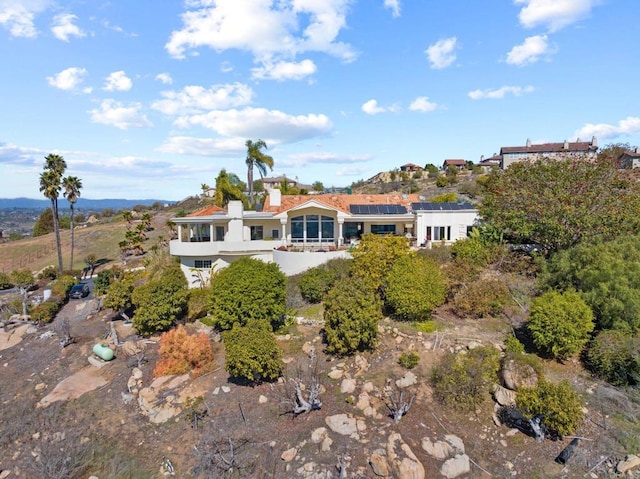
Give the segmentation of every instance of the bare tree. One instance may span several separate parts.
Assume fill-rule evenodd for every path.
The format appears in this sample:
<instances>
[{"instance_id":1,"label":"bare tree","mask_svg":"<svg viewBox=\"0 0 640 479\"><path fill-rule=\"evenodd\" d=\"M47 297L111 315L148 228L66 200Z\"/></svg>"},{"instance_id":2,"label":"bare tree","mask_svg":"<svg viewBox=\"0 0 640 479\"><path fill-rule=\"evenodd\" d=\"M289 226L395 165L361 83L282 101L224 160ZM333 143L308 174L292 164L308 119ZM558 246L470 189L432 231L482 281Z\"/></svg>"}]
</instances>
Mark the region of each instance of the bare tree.
<instances>
[{"instance_id":1,"label":"bare tree","mask_svg":"<svg viewBox=\"0 0 640 479\"><path fill-rule=\"evenodd\" d=\"M198 456L198 464L194 470L198 475L198 477L205 477L208 479L234 477L253 477L252 474L256 466L255 456L252 452L254 448L254 444L248 439L234 439L230 436L223 439L206 438L194 447Z\"/></svg>"},{"instance_id":2,"label":"bare tree","mask_svg":"<svg viewBox=\"0 0 640 479\"><path fill-rule=\"evenodd\" d=\"M295 367L293 376L288 378L285 382L286 394L284 402L291 408L287 412L297 415L321 409L322 403L319 397L321 389L321 384L319 380L318 367L318 363L316 359L311 366L307 368L299 364Z\"/></svg>"},{"instance_id":3,"label":"bare tree","mask_svg":"<svg viewBox=\"0 0 640 479\"><path fill-rule=\"evenodd\" d=\"M408 412L412 405L416 395L412 393L410 398L407 402L404 398L404 392L400 389L395 389L389 386L385 388L383 400L390 412L390 415L393 419L395 423L398 423L403 416Z\"/></svg>"},{"instance_id":4,"label":"bare tree","mask_svg":"<svg viewBox=\"0 0 640 479\"><path fill-rule=\"evenodd\" d=\"M56 334L59 338L60 345L62 349L71 344L75 343L75 339L71 335L71 327L69 319L66 317L61 317L55 322L54 330Z\"/></svg>"}]
</instances>

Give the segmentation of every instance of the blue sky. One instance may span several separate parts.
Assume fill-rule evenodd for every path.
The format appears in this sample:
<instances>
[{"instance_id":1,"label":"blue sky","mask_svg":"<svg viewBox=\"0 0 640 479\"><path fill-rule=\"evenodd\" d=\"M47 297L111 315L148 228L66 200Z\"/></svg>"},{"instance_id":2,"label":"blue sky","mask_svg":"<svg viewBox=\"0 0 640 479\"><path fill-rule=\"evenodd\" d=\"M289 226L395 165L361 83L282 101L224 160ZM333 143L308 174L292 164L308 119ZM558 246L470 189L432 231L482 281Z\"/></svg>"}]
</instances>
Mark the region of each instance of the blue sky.
<instances>
[{"instance_id":1,"label":"blue sky","mask_svg":"<svg viewBox=\"0 0 640 479\"><path fill-rule=\"evenodd\" d=\"M629 0L319 0L0 0L0 54L3 64L0 94L0 197L42 197L37 185L45 156L49 153L63 154L70 174L82 178L84 198L179 199L199 193L202 182L212 185L221 167L246 179L244 141L264 139L276 163L272 175L284 174L306 184L321 180L325 186L344 186L407 163L440 165L447 157L476 161L507 146L524 145L527 139L538 142L597 138L601 146L618 141L640 145L640 59L637 36L640 2Z\"/></svg>"}]
</instances>

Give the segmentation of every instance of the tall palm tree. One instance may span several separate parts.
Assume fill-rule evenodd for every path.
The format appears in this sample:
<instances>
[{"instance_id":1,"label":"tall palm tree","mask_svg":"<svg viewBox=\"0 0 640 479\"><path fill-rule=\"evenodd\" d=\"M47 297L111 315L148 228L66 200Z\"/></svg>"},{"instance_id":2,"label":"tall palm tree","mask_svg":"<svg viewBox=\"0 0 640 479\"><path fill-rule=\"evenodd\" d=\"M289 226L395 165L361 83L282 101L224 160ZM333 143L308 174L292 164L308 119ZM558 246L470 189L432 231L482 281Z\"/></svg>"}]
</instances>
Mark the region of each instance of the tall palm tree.
<instances>
[{"instance_id":1,"label":"tall palm tree","mask_svg":"<svg viewBox=\"0 0 640 479\"><path fill-rule=\"evenodd\" d=\"M262 140L260 139L256 141L247 140L245 144L247 148L246 164L248 169L247 180L248 180L247 184L249 189L249 199L251 204L254 205L253 176L253 171L254 167L257 169L260 175L261 179L267 174L267 167L271 170L273 169L274 161L272 157L263 153L261 149L267 149L267 144Z\"/></svg>"},{"instance_id":2,"label":"tall palm tree","mask_svg":"<svg viewBox=\"0 0 640 479\"><path fill-rule=\"evenodd\" d=\"M62 187L64 190L64 196L70 204L70 228L71 232L70 259L70 269L73 270L74 248L74 206L80 196L80 191L82 188L82 183L80 179L74 176L67 176L62 181Z\"/></svg>"},{"instance_id":3,"label":"tall palm tree","mask_svg":"<svg viewBox=\"0 0 640 479\"><path fill-rule=\"evenodd\" d=\"M235 175L227 173L226 169L222 169L216 179L215 192L214 200L216 205L223 207L227 205L232 200L240 200L246 203L246 198L242 191L235 183L233 177Z\"/></svg>"},{"instance_id":4,"label":"tall palm tree","mask_svg":"<svg viewBox=\"0 0 640 479\"><path fill-rule=\"evenodd\" d=\"M50 154L45 157L44 171L40 174L40 191L51 201L51 205L54 223L54 228L56 240L58 259L58 267L60 274L63 268L59 226L58 204L57 201L60 193L62 177L67 166L65 161L62 156L54 154Z\"/></svg>"}]
</instances>

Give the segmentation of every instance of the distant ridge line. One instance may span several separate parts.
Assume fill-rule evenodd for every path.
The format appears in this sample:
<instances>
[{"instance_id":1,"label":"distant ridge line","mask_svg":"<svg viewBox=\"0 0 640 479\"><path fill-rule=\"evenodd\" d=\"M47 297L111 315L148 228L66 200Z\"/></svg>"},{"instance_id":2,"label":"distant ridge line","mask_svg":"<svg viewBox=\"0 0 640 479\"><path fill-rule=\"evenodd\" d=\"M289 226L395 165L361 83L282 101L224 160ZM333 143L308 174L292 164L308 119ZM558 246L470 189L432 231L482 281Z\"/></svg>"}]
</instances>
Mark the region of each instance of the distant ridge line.
<instances>
[{"instance_id":1,"label":"distant ridge line","mask_svg":"<svg viewBox=\"0 0 640 479\"><path fill-rule=\"evenodd\" d=\"M89 199L80 197L75 205L76 210L88 209L97 210L102 210L108 208L118 209L131 208L137 205L149 206L159 201L162 205L177 203L174 201L156 199ZM51 204L49 200L45 199L22 198L0 198L0 209L14 209L18 208L41 209L49 208ZM59 205L60 209L68 209L68 203L62 196L59 200Z\"/></svg>"}]
</instances>

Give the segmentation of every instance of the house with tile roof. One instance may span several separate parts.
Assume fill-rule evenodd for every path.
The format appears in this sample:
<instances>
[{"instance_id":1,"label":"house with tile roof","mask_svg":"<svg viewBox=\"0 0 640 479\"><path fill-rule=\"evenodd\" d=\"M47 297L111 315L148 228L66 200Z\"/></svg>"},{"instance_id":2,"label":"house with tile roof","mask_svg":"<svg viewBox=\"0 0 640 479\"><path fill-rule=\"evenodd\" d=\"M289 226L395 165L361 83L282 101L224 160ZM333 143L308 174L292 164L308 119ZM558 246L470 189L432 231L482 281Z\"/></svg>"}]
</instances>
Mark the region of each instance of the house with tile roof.
<instances>
[{"instance_id":1,"label":"house with tile roof","mask_svg":"<svg viewBox=\"0 0 640 479\"><path fill-rule=\"evenodd\" d=\"M527 139L525 146L506 147L502 147L500 151L500 165L501 169L505 169L512 164L523 161L532 161L545 158L562 160L576 158L584 158L596 161L598 146L596 137L592 137L591 142L584 142L579 139L575 142L570 142L566 140L560 143L554 143L532 144L531 140Z\"/></svg>"},{"instance_id":2,"label":"house with tile roof","mask_svg":"<svg viewBox=\"0 0 640 479\"><path fill-rule=\"evenodd\" d=\"M206 276L210 271L224 267L236 259L247 256L278 264L285 274L294 275L338 257L349 257L349 248L366 233L401 235L406 236L416 246L429 247L433 244L449 244L466 236L478 219L478 210L470 203L428 203L423 197L412 194L351 194L283 195L276 189L270 191L261 211L245 211L240 201L231 201L226 208L210 207L181 218L172 218L178 229L178 238L170 242L170 254L178 257L187 278L191 278L194 268L200 270Z\"/></svg>"},{"instance_id":3,"label":"house with tile roof","mask_svg":"<svg viewBox=\"0 0 640 479\"><path fill-rule=\"evenodd\" d=\"M640 147L636 147L636 148L632 150L628 150L621 154L618 159L620 169L635 169L640 168Z\"/></svg>"},{"instance_id":4,"label":"house with tile roof","mask_svg":"<svg viewBox=\"0 0 640 479\"><path fill-rule=\"evenodd\" d=\"M466 161L463 159L445 159L443 165L442 169L446 171L449 166L453 166L455 167L459 170L463 170L466 166Z\"/></svg>"}]
</instances>

